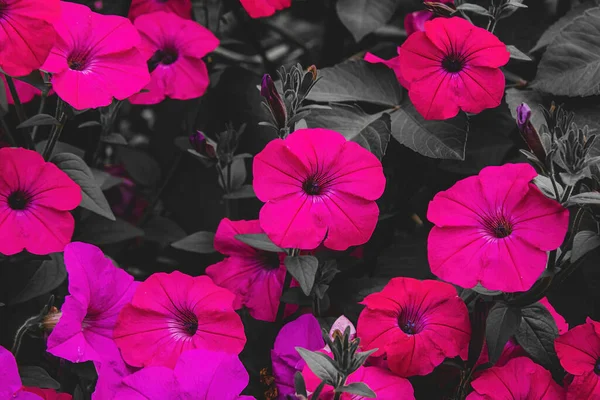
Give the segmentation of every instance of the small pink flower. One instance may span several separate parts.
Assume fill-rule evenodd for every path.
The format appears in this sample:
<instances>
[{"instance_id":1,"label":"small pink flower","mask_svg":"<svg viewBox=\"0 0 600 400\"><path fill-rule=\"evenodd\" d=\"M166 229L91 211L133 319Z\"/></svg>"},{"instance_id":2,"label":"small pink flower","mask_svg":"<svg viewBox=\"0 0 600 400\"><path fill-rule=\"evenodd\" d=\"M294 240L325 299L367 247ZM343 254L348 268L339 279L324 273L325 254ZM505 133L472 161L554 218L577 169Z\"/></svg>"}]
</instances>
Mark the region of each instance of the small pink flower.
<instances>
[{"instance_id":1,"label":"small pink flower","mask_svg":"<svg viewBox=\"0 0 600 400\"><path fill-rule=\"evenodd\" d=\"M109 105L114 99L123 100L140 91L150 80L146 60L137 48L140 42L139 35L129 20L120 16L96 14L87 7L79 4L63 1L61 4L62 16L54 25L58 37L55 45L41 69L51 73L53 87L59 97L77 109L95 108Z\"/></svg>"},{"instance_id":2,"label":"small pink flower","mask_svg":"<svg viewBox=\"0 0 600 400\"><path fill-rule=\"evenodd\" d=\"M236 355L241 352L246 342L243 325L240 318L235 312L232 306L235 296L232 292L216 286L208 276L192 277L177 271L169 274L157 272L139 285L130 304L126 305L120 313L114 332L114 337L124 359L129 365L138 367L161 366L174 367L179 357L184 351L197 348L215 351L222 351Z\"/></svg>"},{"instance_id":3,"label":"small pink flower","mask_svg":"<svg viewBox=\"0 0 600 400\"><path fill-rule=\"evenodd\" d=\"M199 97L204 94L209 84L208 70L202 58L212 51L219 45L219 41L210 31L194 21L182 18L172 13L160 12L148 13L137 18L134 23L142 38L140 49L145 59L156 66L151 75L151 81L146 87L147 92L134 95L128 100L135 104L156 104L168 97L174 99L185 100Z\"/></svg>"},{"instance_id":4,"label":"small pink flower","mask_svg":"<svg viewBox=\"0 0 600 400\"><path fill-rule=\"evenodd\" d=\"M138 17L142 15L158 11L162 11L174 14L185 19L191 19L192 13L192 4L191 0L132 0L128 17L133 21Z\"/></svg>"},{"instance_id":5,"label":"small pink flower","mask_svg":"<svg viewBox=\"0 0 600 400\"><path fill-rule=\"evenodd\" d=\"M21 400L43 400L40 396L21 389L23 389L16 361L12 353L0 345L0 399Z\"/></svg>"},{"instance_id":6,"label":"small pink flower","mask_svg":"<svg viewBox=\"0 0 600 400\"><path fill-rule=\"evenodd\" d=\"M379 209L375 202L382 194L386 183L381 163L374 155L356 143L348 141L339 133L324 129L299 129L284 139L274 139L254 159L253 167L254 187L257 197L266 204L261 209L259 218L261 227L275 244L283 248L315 249L324 240L325 247L335 250L345 250L350 246L364 244L369 240L377 224Z\"/></svg>"},{"instance_id":7,"label":"small pink flower","mask_svg":"<svg viewBox=\"0 0 600 400\"><path fill-rule=\"evenodd\" d=\"M77 207L81 201L81 188L53 164L45 161L39 153L21 148L0 148L0 238L0 254L13 255L25 249L30 253L42 255L61 251L70 242L74 229L74 220L69 211Z\"/></svg>"},{"instance_id":8,"label":"small pink flower","mask_svg":"<svg viewBox=\"0 0 600 400\"><path fill-rule=\"evenodd\" d=\"M429 120L440 120L455 117L460 110L472 113L479 113L485 109L497 107L500 103L504 94L505 80L503 73L499 68L507 63L510 55L505 46L498 38L484 29L475 26L460 17L438 18L424 23L425 32L415 32L403 43L399 57L402 75L406 82L410 98L418 112Z\"/></svg>"},{"instance_id":9,"label":"small pink flower","mask_svg":"<svg viewBox=\"0 0 600 400\"><path fill-rule=\"evenodd\" d=\"M380 292L369 295L361 302L367 306L361 313L358 320L358 335L361 339L361 344L365 350L379 348L372 356L387 355L388 367L396 374L403 377L428 374L446 358L460 357L467 360L471 328L467 308L452 285L439 281L427 280L421 281L410 278L394 278Z\"/></svg>"},{"instance_id":10,"label":"small pink flower","mask_svg":"<svg viewBox=\"0 0 600 400\"><path fill-rule=\"evenodd\" d=\"M55 41L55 31L52 25L60 16L60 2L56 0L4 0L0 5L0 41L2 45L0 49L0 68L10 76L24 76L39 68L45 61Z\"/></svg>"},{"instance_id":11,"label":"small pink flower","mask_svg":"<svg viewBox=\"0 0 600 400\"><path fill-rule=\"evenodd\" d=\"M600 323L588 318L585 324L577 326L559 337L555 341L555 348L561 364L568 373L574 378L567 388L567 400L588 399L595 399L600 398Z\"/></svg>"},{"instance_id":12,"label":"small pink flower","mask_svg":"<svg viewBox=\"0 0 600 400\"><path fill-rule=\"evenodd\" d=\"M291 6L291 0L240 0L242 5L249 14L251 18L257 18L272 16L275 12Z\"/></svg>"},{"instance_id":13,"label":"small pink flower","mask_svg":"<svg viewBox=\"0 0 600 400\"><path fill-rule=\"evenodd\" d=\"M528 290L544 271L547 261L547 251L554 250L562 244L568 228L569 212L557 202L544 196L531 181L537 174L534 168L528 164L508 164L501 166L485 167L478 176L469 177L458 182L451 188L436 195L429 205L427 218L435 224L428 237L428 255L431 271L445 281L470 289L480 282L486 289L513 292Z\"/></svg>"},{"instance_id":14,"label":"small pink flower","mask_svg":"<svg viewBox=\"0 0 600 400\"><path fill-rule=\"evenodd\" d=\"M485 371L477 378L470 383L475 391L467 396L467 400L492 400L496 399L511 400L563 400L565 397L564 390L554 381L550 372L526 357L520 357L510 360L504 367L493 367Z\"/></svg>"}]
</instances>

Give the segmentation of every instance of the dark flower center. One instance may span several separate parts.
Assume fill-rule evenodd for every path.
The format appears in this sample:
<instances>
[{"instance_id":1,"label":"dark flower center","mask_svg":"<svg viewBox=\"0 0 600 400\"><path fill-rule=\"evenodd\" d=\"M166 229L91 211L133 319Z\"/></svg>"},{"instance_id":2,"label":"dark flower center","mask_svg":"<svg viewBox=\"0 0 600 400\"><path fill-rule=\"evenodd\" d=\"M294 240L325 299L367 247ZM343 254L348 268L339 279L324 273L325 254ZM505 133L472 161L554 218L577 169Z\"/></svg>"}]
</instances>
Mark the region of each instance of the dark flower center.
<instances>
[{"instance_id":1,"label":"dark flower center","mask_svg":"<svg viewBox=\"0 0 600 400\"><path fill-rule=\"evenodd\" d=\"M170 65L177 61L178 57L178 53L173 49L167 48L168 49L158 50L156 51L155 56L161 64L166 65Z\"/></svg>"},{"instance_id":2,"label":"dark flower center","mask_svg":"<svg viewBox=\"0 0 600 400\"><path fill-rule=\"evenodd\" d=\"M82 51L75 51L67 57L67 62L70 69L77 71L81 71L86 69L88 65L87 55Z\"/></svg>"},{"instance_id":3,"label":"dark flower center","mask_svg":"<svg viewBox=\"0 0 600 400\"><path fill-rule=\"evenodd\" d=\"M302 190L308 195L315 196L324 194L331 181L324 176L318 175L320 174L316 174L309 177L303 182L302 186Z\"/></svg>"},{"instance_id":4,"label":"dark flower center","mask_svg":"<svg viewBox=\"0 0 600 400\"><path fill-rule=\"evenodd\" d=\"M594 371L596 375L600 375L600 357L596 362L594 369Z\"/></svg>"},{"instance_id":5,"label":"dark flower center","mask_svg":"<svg viewBox=\"0 0 600 400\"><path fill-rule=\"evenodd\" d=\"M400 329L405 333L409 335L417 334L422 331L423 327L422 319L419 313L413 311L407 310L403 310L398 318L398 324Z\"/></svg>"},{"instance_id":6,"label":"dark flower center","mask_svg":"<svg viewBox=\"0 0 600 400\"><path fill-rule=\"evenodd\" d=\"M264 267L268 270L275 270L280 268L280 259L278 254L277 253L269 252L263 252L262 257Z\"/></svg>"},{"instance_id":7,"label":"dark flower center","mask_svg":"<svg viewBox=\"0 0 600 400\"><path fill-rule=\"evenodd\" d=\"M29 202L29 198L26 193L20 190L17 190L9 195L7 201L8 199L8 204L11 209L16 210L24 210L27 206Z\"/></svg>"},{"instance_id":8,"label":"dark flower center","mask_svg":"<svg viewBox=\"0 0 600 400\"><path fill-rule=\"evenodd\" d=\"M458 56L456 55L447 55L442 61L442 68L448 72L451 73L456 73L461 71L464 67L464 63L462 59Z\"/></svg>"},{"instance_id":9,"label":"dark flower center","mask_svg":"<svg viewBox=\"0 0 600 400\"><path fill-rule=\"evenodd\" d=\"M178 331L185 336L191 337L195 335L198 329L198 320L196 315L192 311L188 310L179 310L177 314L177 322L176 320Z\"/></svg>"},{"instance_id":10,"label":"dark flower center","mask_svg":"<svg viewBox=\"0 0 600 400\"><path fill-rule=\"evenodd\" d=\"M512 223L505 217L500 215L495 217L489 218L483 218L482 222L485 228L491 236L500 239L510 236L513 231L514 227Z\"/></svg>"}]
</instances>

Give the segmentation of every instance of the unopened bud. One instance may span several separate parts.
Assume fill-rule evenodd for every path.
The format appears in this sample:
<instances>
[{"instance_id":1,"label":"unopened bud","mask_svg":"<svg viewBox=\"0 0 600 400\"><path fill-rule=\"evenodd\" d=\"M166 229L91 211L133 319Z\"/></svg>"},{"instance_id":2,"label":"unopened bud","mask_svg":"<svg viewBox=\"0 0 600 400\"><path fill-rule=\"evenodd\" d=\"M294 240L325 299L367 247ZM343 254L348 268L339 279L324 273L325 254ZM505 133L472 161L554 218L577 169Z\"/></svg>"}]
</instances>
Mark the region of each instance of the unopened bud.
<instances>
[{"instance_id":1,"label":"unopened bud","mask_svg":"<svg viewBox=\"0 0 600 400\"><path fill-rule=\"evenodd\" d=\"M262 80L261 90L261 94L265 99L271 110L276 123L278 128L281 129L286 127L287 117L287 113L285 105L281 98L281 97L270 75L265 73Z\"/></svg>"},{"instance_id":2,"label":"unopened bud","mask_svg":"<svg viewBox=\"0 0 600 400\"><path fill-rule=\"evenodd\" d=\"M47 315L43 319L41 323L42 328L45 332L50 333L54 328L57 324L61 318L62 312L53 306L50 309Z\"/></svg>"},{"instance_id":3,"label":"unopened bud","mask_svg":"<svg viewBox=\"0 0 600 400\"><path fill-rule=\"evenodd\" d=\"M525 103L523 103L517 107L517 124L522 137L534 155L543 163L545 163L546 157L546 153L539 135L537 131L531 122L531 108Z\"/></svg>"},{"instance_id":4,"label":"unopened bud","mask_svg":"<svg viewBox=\"0 0 600 400\"><path fill-rule=\"evenodd\" d=\"M212 159L216 159L216 152L214 147L207 139L201 131L198 131L190 136L189 139L190 144L195 151L200 154Z\"/></svg>"}]
</instances>

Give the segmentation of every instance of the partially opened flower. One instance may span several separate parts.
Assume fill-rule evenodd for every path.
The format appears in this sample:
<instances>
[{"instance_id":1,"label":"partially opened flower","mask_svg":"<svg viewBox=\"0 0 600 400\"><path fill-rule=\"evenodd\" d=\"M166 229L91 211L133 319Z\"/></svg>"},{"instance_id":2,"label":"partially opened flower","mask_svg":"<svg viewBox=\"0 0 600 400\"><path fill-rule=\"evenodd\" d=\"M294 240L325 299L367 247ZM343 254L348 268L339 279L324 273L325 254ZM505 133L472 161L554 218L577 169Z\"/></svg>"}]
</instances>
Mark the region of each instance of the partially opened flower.
<instances>
[{"instance_id":1,"label":"partially opened flower","mask_svg":"<svg viewBox=\"0 0 600 400\"><path fill-rule=\"evenodd\" d=\"M410 278L394 278L380 292L369 295L361 302L367 306L359 315L357 332L364 350L377 348L374 357L386 355L389 368L398 375L404 377L428 374L446 358L459 356L463 359L467 359L471 328L467 308L452 285L439 281L427 280L421 281Z\"/></svg>"},{"instance_id":2,"label":"partially opened flower","mask_svg":"<svg viewBox=\"0 0 600 400\"><path fill-rule=\"evenodd\" d=\"M567 389L567 397L569 400L584 399L593 399L600 398L600 323L588 318L585 324L577 326L555 340L555 348L561 364L566 371L573 376L573 380L569 385Z\"/></svg>"},{"instance_id":3,"label":"partially opened flower","mask_svg":"<svg viewBox=\"0 0 600 400\"><path fill-rule=\"evenodd\" d=\"M115 328L114 337L124 359L130 365L138 367L161 366L174 367L179 357L184 351L198 348L213 351L222 351L236 355L240 353L246 342L243 325L240 318L232 306L235 295L227 290L216 286L208 276L192 277L176 271L169 274L157 273L152 275L138 287L131 302L124 307L120 314Z\"/></svg>"},{"instance_id":4,"label":"partially opened flower","mask_svg":"<svg viewBox=\"0 0 600 400\"><path fill-rule=\"evenodd\" d=\"M54 164L45 161L39 153L21 148L0 148L0 238L0 254L13 255L25 249L30 253L42 255L61 251L70 242L74 229L74 220L69 211L77 207L81 201L81 188Z\"/></svg>"},{"instance_id":5,"label":"partially opened flower","mask_svg":"<svg viewBox=\"0 0 600 400\"><path fill-rule=\"evenodd\" d=\"M24 76L39 68L45 61L55 42L55 31L52 25L60 16L60 0L5 0L0 3L0 12L2 16L0 20L0 41L2 45L0 49L0 69L11 76Z\"/></svg>"},{"instance_id":6,"label":"partially opened flower","mask_svg":"<svg viewBox=\"0 0 600 400\"><path fill-rule=\"evenodd\" d=\"M128 16L132 21L142 15L154 12L161 11L172 13L186 19L191 19L192 15L192 4L191 0L132 0Z\"/></svg>"},{"instance_id":7,"label":"partially opened flower","mask_svg":"<svg viewBox=\"0 0 600 400\"><path fill-rule=\"evenodd\" d=\"M335 250L345 250L350 246L364 244L370 239L378 220L379 210L375 200L382 195L385 185L385 180L381 163L373 154L356 143L348 141L339 133L324 129L299 129L284 139L276 139L268 143L264 150L255 156L253 164L254 187L257 197L266 204L261 209L259 218L261 227L275 244L283 248L315 249L322 241L326 247Z\"/></svg>"},{"instance_id":8,"label":"partially opened flower","mask_svg":"<svg viewBox=\"0 0 600 400\"><path fill-rule=\"evenodd\" d=\"M37 395L21 389L23 388L16 361L12 353L0 345L0 399L21 400L41 400L42 398Z\"/></svg>"},{"instance_id":9,"label":"partially opened flower","mask_svg":"<svg viewBox=\"0 0 600 400\"><path fill-rule=\"evenodd\" d=\"M139 34L128 19L113 15L103 15L92 12L88 7L70 2L61 2L62 17L54 24L57 34L56 44L41 69L51 73L53 88L61 99L77 109L95 108L110 105L114 98L123 100L140 91L150 80L147 61L136 47L140 44Z\"/></svg>"},{"instance_id":10,"label":"partially opened flower","mask_svg":"<svg viewBox=\"0 0 600 400\"><path fill-rule=\"evenodd\" d=\"M252 18L256 18L267 17L273 15L277 11L284 9L291 6L291 0L240 0L242 5L248 13Z\"/></svg>"},{"instance_id":11,"label":"partially opened flower","mask_svg":"<svg viewBox=\"0 0 600 400\"><path fill-rule=\"evenodd\" d=\"M65 393L60 393L53 389L45 389L34 387L24 387L22 391L32 393L44 400L72 400L72 395Z\"/></svg>"},{"instance_id":12,"label":"partially opened flower","mask_svg":"<svg viewBox=\"0 0 600 400\"><path fill-rule=\"evenodd\" d=\"M205 272L217 285L225 288L236 294L234 305L236 309L246 306L253 318L271 322L275 321L280 302L286 273L286 268L283 262L283 258L277 253L258 250L238 240L234 237L239 234L254 234L263 233L258 220L248 221L232 221L224 218L219 225L215 236L214 245L216 250L227 256L224 260L208 267ZM293 312L295 307L287 306L289 312Z\"/></svg>"},{"instance_id":13,"label":"partially opened flower","mask_svg":"<svg viewBox=\"0 0 600 400\"><path fill-rule=\"evenodd\" d=\"M302 370L306 364L295 348L300 347L313 351L321 350L325 345L321 332L320 324L312 314L303 314L295 320L283 326L276 339L271 354L273 373L275 380L275 384L278 390L278 399L285 400L287 395L292 395L295 393L294 384L294 377L295 373Z\"/></svg>"},{"instance_id":14,"label":"partially opened flower","mask_svg":"<svg viewBox=\"0 0 600 400\"><path fill-rule=\"evenodd\" d=\"M87 243L73 242L65 247L64 255L69 281L69 293L62 307L62 316L48 338L48 352L54 355L76 363L85 361L108 362L120 358L118 350L113 340L113 331L119 312L131 299L138 283L128 273L114 265L111 260L104 255L100 249Z\"/></svg>"},{"instance_id":15,"label":"partially opened flower","mask_svg":"<svg viewBox=\"0 0 600 400\"><path fill-rule=\"evenodd\" d=\"M511 360L503 367L493 367L482 372L481 375L471 382L474 391L467 396L467 400L563 400L565 396L564 390L554 381L550 372L526 357L519 357Z\"/></svg>"},{"instance_id":16,"label":"partially opened flower","mask_svg":"<svg viewBox=\"0 0 600 400\"><path fill-rule=\"evenodd\" d=\"M438 18L424 23L425 32L414 32L402 45L400 55L402 75L408 84L409 96L416 109L428 120L436 120L452 118L461 110L471 113L478 113L488 108L498 107L504 94L505 80L503 73L499 68L507 63L510 55L504 44L495 36L486 30L475 26L464 19L457 17L451 18Z\"/></svg>"},{"instance_id":17,"label":"partially opened flower","mask_svg":"<svg viewBox=\"0 0 600 400\"><path fill-rule=\"evenodd\" d=\"M13 79L14 85L21 103L27 103L31 101L36 95L40 95L41 91L35 87L18 79ZM14 100L10 91L4 74L0 74L0 78L4 86L8 104L14 104Z\"/></svg>"},{"instance_id":18,"label":"partially opened flower","mask_svg":"<svg viewBox=\"0 0 600 400\"><path fill-rule=\"evenodd\" d=\"M431 271L445 281L467 288L472 288L479 283L487 289L514 292L528 290L544 271L547 261L547 252L556 249L562 244L568 228L569 212L557 202L546 197L531 181L537 174L534 168L528 164L508 164L483 168L479 175L463 179L447 190L437 194L429 205L427 218L435 224L428 237L428 255Z\"/></svg>"},{"instance_id":19,"label":"partially opened flower","mask_svg":"<svg viewBox=\"0 0 600 400\"><path fill-rule=\"evenodd\" d=\"M182 18L173 13L162 12L148 13L137 18L134 23L142 38L140 49L145 59L156 68L151 72L151 80L145 89L149 91L138 94L128 99L135 104L155 104L167 97L175 99L184 100L200 97L204 94L209 84L209 78L207 68L202 58L212 51L219 45L219 41L210 31L194 21Z\"/></svg>"}]
</instances>

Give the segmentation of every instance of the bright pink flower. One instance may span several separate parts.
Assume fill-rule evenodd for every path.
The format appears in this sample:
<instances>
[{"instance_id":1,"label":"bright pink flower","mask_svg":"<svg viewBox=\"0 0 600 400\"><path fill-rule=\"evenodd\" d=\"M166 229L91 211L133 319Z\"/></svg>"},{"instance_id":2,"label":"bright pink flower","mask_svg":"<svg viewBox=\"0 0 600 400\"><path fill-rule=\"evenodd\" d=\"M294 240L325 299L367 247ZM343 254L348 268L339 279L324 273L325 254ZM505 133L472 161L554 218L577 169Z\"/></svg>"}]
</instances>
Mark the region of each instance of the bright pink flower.
<instances>
[{"instance_id":1,"label":"bright pink flower","mask_svg":"<svg viewBox=\"0 0 600 400\"><path fill-rule=\"evenodd\" d=\"M258 18L270 16L274 14L275 12L291 6L291 0L240 0L242 5L249 14L251 18Z\"/></svg>"},{"instance_id":2,"label":"bright pink flower","mask_svg":"<svg viewBox=\"0 0 600 400\"><path fill-rule=\"evenodd\" d=\"M2 16L0 20L0 41L3 45L0 49L0 68L10 76L24 76L39 68L45 61L55 41L55 31L52 25L60 16L60 2L56 0L3 0L0 6L0 12Z\"/></svg>"},{"instance_id":3,"label":"bright pink flower","mask_svg":"<svg viewBox=\"0 0 600 400\"><path fill-rule=\"evenodd\" d=\"M34 387L23 387L22 391L32 393L38 396L44 400L72 400L72 395L65 393L61 393L57 392L53 389L45 389Z\"/></svg>"},{"instance_id":4,"label":"bright pink flower","mask_svg":"<svg viewBox=\"0 0 600 400\"><path fill-rule=\"evenodd\" d=\"M22 390L22 382L18 370L16 361L12 353L0 345L0 399L21 400L41 400L41 397L38 396L27 391Z\"/></svg>"},{"instance_id":5,"label":"bright pink flower","mask_svg":"<svg viewBox=\"0 0 600 400\"><path fill-rule=\"evenodd\" d=\"M365 54L364 61L371 63L382 63L388 67L388 68L392 69L396 76L399 82L402 86L407 87L408 83L403 77L401 73L400 60L400 56L399 56L401 48L399 47L397 48L398 56L390 59L389 60L385 60L369 52Z\"/></svg>"},{"instance_id":6,"label":"bright pink flower","mask_svg":"<svg viewBox=\"0 0 600 400\"><path fill-rule=\"evenodd\" d=\"M348 141L339 133L324 129L299 129L284 139L276 139L268 143L264 150L255 156L253 165L254 187L257 197L265 203L260 212L260 225L274 243L283 248L298 248L308 250L316 248L324 240L325 247L335 250L344 250L351 246L366 243L372 235L378 220L379 210L375 200L382 195L385 185L385 180L381 163L373 154L356 143Z\"/></svg>"},{"instance_id":7,"label":"bright pink flower","mask_svg":"<svg viewBox=\"0 0 600 400\"><path fill-rule=\"evenodd\" d=\"M358 320L358 335L365 350L378 348L374 356L387 355L388 366L396 374L403 377L428 374L446 358L459 356L465 360L468 355L468 347L471 330L467 308L452 285L439 281L427 280L421 281L410 278L394 278L380 292L369 295L361 302L367 306L361 313Z\"/></svg>"},{"instance_id":8,"label":"bright pink flower","mask_svg":"<svg viewBox=\"0 0 600 400\"><path fill-rule=\"evenodd\" d=\"M133 21L139 16L150 13L160 11L171 13L186 19L191 19L192 13L192 4L191 0L132 0L128 16Z\"/></svg>"},{"instance_id":9,"label":"bright pink flower","mask_svg":"<svg viewBox=\"0 0 600 400\"><path fill-rule=\"evenodd\" d=\"M222 400L249 400L254 398L250 396L240 396L241 392L245 389L249 381L248 374L237 356L233 354L220 352L213 352L201 349L196 349L183 352L172 369L162 366L155 366L147 367L123 379L123 388L115 394L115 399L130 400L176 400L180 399L209 400L217 399Z\"/></svg>"},{"instance_id":10,"label":"bright pink flower","mask_svg":"<svg viewBox=\"0 0 600 400\"><path fill-rule=\"evenodd\" d=\"M263 233L258 220L248 221L232 221L226 218L220 223L215 236L214 245L216 250L227 256L224 260L207 268L206 273L217 285L225 288L236 294L234 305L235 310L245 305L253 318L274 323L278 310L287 268L283 263L283 259L279 254L258 250L236 239L235 236L239 234L254 234ZM287 306L289 314L293 312L298 307Z\"/></svg>"},{"instance_id":11,"label":"bright pink flower","mask_svg":"<svg viewBox=\"0 0 600 400\"><path fill-rule=\"evenodd\" d=\"M41 91L33 86L18 79L13 79L18 96L21 103L27 103L31 101L37 95L41 95ZM14 100L10 91L4 74L0 74L0 78L4 86L7 98L8 104L14 104Z\"/></svg>"},{"instance_id":12,"label":"bright pink flower","mask_svg":"<svg viewBox=\"0 0 600 400\"><path fill-rule=\"evenodd\" d=\"M53 87L60 98L77 109L95 108L109 105L115 98L123 100L140 91L150 80L146 60L137 48L140 43L139 34L128 19L113 15L103 15L92 12L87 6L63 1L61 5L62 13L61 17L54 25L58 37L55 45L41 69L51 73Z\"/></svg>"},{"instance_id":13,"label":"bright pink flower","mask_svg":"<svg viewBox=\"0 0 600 400\"><path fill-rule=\"evenodd\" d=\"M567 397L569 400L582 399L596 399L600 398L600 323L592 320L588 318L585 324L577 326L559 337L555 341L555 348L561 364L568 373L574 376L573 380L569 385L567 389Z\"/></svg>"},{"instance_id":14,"label":"bright pink flower","mask_svg":"<svg viewBox=\"0 0 600 400\"><path fill-rule=\"evenodd\" d=\"M546 297L545 297L538 301L542 305L549 311L553 318L556 324L558 331L559 335L565 334L569 329L568 324L563 316L559 314Z\"/></svg>"},{"instance_id":15,"label":"bright pink flower","mask_svg":"<svg viewBox=\"0 0 600 400\"><path fill-rule=\"evenodd\" d=\"M53 164L45 161L39 153L21 148L0 148L0 238L0 254L12 255L20 252L24 249L33 254L43 255L61 251L70 242L74 229L74 220L69 211L77 207L81 201L81 188Z\"/></svg>"},{"instance_id":16,"label":"bright pink flower","mask_svg":"<svg viewBox=\"0 0 600 400\"><path fill-rule=\"evenodd\" d=\"M234 294L227 290L216 286L208 276L192 277L176 271L170 274L156 273L152 275L138 287L131 302L124 307L120 314L115 328L114 337L124 359L128 364L136 367L161 366L174 367L181 353L196 348L238 354L242 351L246 341L243 324L233 308Z\"/></svg>"},{"instance_id":17,"label":"bright pink flower","mask_svg":"<svg viewBox=\"0 0 600 400\"><path fill-rule=\"evenodd\" d=\"M461 110L472 113L478 113L485 109L496 107L500 104L504 93L505 79L500 67L507 63L510 55L504 44L495 36L484 29L475 26L458 16L451 18L439 18L425 22L425 32L414 32L402 45L400 55L402 75L408 84L409 95L416 109L428 120L438 120L452 118Z\"/></svg>"},{"instance_id":18,"label":"bright pink flower","mask_svg":"<svg viewBox=\"0 0 600 400\"><path fill-rule=\"evenodd\" d=\"M421 32L425 31L425 22L426 22L434 18L434 14L430 11L426 10L412 12L406 15L404 21L404 26L407 36L409 36L415 32ZM441 0L440 2L444 4L452 4L455 2L452 0Z\"/></svg>"},{"instance_id":19,"label":"bright pink flower","mask_svg":"<svg viewBox=\"0 0 600 400\"><path fill-rule=\"evenodd\" d=\"M99 248L89 244L78 242L73 242L65 247L64 255L69 281L69 293L62 307L62 316L48 339L48 352L54 355L76 363L85 361L106 362L120 358L118 350L113 340L113 331L119 313L123 306L130 301L138 284L128 273L114 265L110 259L105 256Z\"/></svg>"},{"instance_id":20,"label":"bright pink flower","mask_svg":"<svg viewBox=\"0 0 600 400\"><path fill-rule=\"evenodd\" d=\"M537 174L534 168L528 164L508 164L501 166L492 166L482 169L478 176L472 176L458 182L448 190L438 193L429 204L427 218L435 224L428 237L428 255L431 271L442 280L470 289L480 282L486 289L513 292L528 290L544 271L547 261L547 251L554 250L562 244L568 228L569 212L557 202L546 197L531 181Z\"/></svg>"},{"instance_id":21,"label":"bright pink flower","mask_svg":"<svg viewBox=\"0 0 600 400\"><path fill-rule=\"evenodd\" d=\"M134 23L140 34L142 39L140 50L145 58L156 67L151 74L151 81L146 87L147 92L134 95L128 100L135 104L156 104L168 97L175 99L184 100L200 97L204 94L209 84L208 70L202 58L213 50L219 45L219 41L210 31L194 21L185 19L171 13L161 12L156 12L138 17Z\"/></svg>"},{"instance_id":22,"label":"bright pink flower","mask_svg":"<svg viewBox=\"0 0 600 400\"><path fill-rule=\"evenodd\" d=\"M470 383L475 391L467 396L467 400L559 400L563 400L565 396L564 390L554 381L550 372L526 357L519 357L509 361L504 367L496 367L483 371L481 375Z\"/></svg>"}]
</instances>

